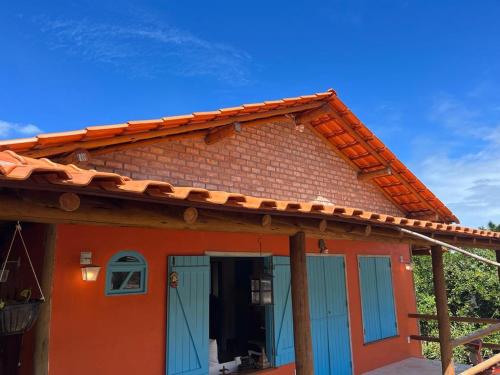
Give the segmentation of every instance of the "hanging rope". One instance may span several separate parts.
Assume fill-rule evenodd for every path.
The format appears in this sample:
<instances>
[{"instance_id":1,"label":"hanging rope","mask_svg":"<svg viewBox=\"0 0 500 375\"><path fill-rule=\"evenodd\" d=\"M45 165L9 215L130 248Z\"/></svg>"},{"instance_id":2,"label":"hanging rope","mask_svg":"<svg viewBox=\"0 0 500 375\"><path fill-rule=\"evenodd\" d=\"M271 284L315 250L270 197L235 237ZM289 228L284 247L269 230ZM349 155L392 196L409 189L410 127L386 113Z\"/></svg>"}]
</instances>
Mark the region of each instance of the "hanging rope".
<instances>
[{"instance_id":1,"label":"hanging rope","mask_svg":"<svg viewBox=\"0 0 500 375\"><path fill-rule=\"evenodd\" d=\"M19 220L16 225L14 233L4 262L3 263L2 268L0 274L0 280L2 280L9 257L17 234L19 234L20 239L22 244L30 266L40 293L42 301L45 301L45 298L37 276L24 240L22 233L22 229Z\"/></svg>"}]
</instances>

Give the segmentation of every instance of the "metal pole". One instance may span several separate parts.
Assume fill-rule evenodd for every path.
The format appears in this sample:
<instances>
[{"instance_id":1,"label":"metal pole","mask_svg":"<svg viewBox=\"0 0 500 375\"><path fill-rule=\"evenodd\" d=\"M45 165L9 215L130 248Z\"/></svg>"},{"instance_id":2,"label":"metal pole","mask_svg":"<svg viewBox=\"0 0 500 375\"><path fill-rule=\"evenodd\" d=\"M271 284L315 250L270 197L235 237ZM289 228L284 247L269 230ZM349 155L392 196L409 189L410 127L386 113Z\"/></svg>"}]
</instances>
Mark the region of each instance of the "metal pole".
<instances>
[{"instance_id":1,"label":"metal pole","mask_svg":"<svg viewBox=\"0 0 500 375\"><path fill-rule=\"evenodd\" d=\"M469 252L460 248L438 240L432 238L419 233L415 232L402 228L396 228L401 232L406 233L415 237L423 239L430 242L444 247L458 252L473 258L482 262L488 264L498 267L500 267L500 263L491 260L477 255Z\"/></svg>"}]
</instances>

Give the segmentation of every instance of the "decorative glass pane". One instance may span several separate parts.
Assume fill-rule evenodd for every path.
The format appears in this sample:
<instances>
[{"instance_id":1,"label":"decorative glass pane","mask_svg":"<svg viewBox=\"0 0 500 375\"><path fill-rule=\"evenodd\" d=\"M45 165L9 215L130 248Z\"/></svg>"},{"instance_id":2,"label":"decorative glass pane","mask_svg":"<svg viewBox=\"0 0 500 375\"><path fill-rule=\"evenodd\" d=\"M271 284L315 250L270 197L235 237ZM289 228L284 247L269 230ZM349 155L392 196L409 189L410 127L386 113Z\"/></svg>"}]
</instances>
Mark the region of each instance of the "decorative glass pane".
<instances>
[{"instance_id":1,"label":"decorative glass pane","mask_svg":"<svg viewBox=\"0 0 500 375\"><path fill-rule=\"evenodd\" d=\"M267 279L262 279L261 282L261 291L271 291L272 289L272 284L271 280Z\"/></svg>"},{"instance_id":2,"label":"decorative glass pane","mask_svg":"<svg viewBox=\"0 0 500 375\"><path fill-rule=\"evenodd\" d=\"M123 284L127 277L129 273L130 272L112 272L111 279L111 289L114 290L119 290L122 284Z\"/></svg>"},{"instance_id":3,"label":"decorative glass pane","mask_svg":"<svg viewBox=\"0 0 500 375\"><path fill-rule=\"evenodd\" d=\"M137 272L132 272L131 276L126 284L127 285L124 285L122 289L141 289L141 272L135 271Z\"/></svg>"},{"instance_id":4,"label":"decorative glass pane","mask_svg":"<svg viewBox=\"0 0 500 375\"><path fill-rule=\"evenodd\" d=\"M139 263L139 259L133 256L128 255L126 256L121 257L115 262L124 263Z\"/></svg>"},{"instance_id":5,"label":"decorative glass pane","mask_svg":"<svg viewBox=\"0 0 500 375\"><path fill-rule=\"evenodd\" d=\"M260 304L260 292L252 292L251 295L252 304Z\"/></svg>"},{"instance_id":6,"label":"decorative glass pane","mask_svg":"<svg viewBox=\"0 0 500 375\"><path fill-rule=\"evenodd\" d=\"M264 291L266 292L261 292L261 304L272 304L272 292L270 291Z\"/></svg>"},{"instance_id":7,"label":"decorative glass pane","mask_svg":"<svg viewBox=\"0 0 500 375\"><path fill-rule=\"evenodd\" d=\"M251 290L254 291L259 291L260 289L260 280L258 279L252 279L251 282Z\"/></svg>"}]
</instances>

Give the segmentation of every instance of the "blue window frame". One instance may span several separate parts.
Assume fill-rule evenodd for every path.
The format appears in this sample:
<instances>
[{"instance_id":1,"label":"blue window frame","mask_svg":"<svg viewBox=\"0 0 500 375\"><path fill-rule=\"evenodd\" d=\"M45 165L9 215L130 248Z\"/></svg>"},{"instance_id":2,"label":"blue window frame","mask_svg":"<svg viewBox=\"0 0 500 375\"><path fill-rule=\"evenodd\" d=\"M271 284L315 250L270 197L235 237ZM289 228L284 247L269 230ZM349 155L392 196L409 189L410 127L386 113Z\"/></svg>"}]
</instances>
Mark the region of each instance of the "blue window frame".
<instances>
[{"instance_id":1,"label":"blue window frame","mask_svg":"<svg viewBox=\"0 0 500 375\"><path fill-rule=\"evenodd\" d=\"M391 260L389 256L359 256L359 274L361 294L364 335L364 342L368 343L391 337L397 336L398 332L392 279L391 264Z\"/></svg>"},{"instance_id":2,"label":"blue window frame","mask_svg":"<svg viewBox=\"0 0 500 375\"><path fill-rule=\"evenodd\" d=\"M113 256L108 263L106 275L106 295L118 295L141 294L146 293L147 287L147 265L146 261L142 255L133 251L121 251Z\"/></svg>"}]
</instances>

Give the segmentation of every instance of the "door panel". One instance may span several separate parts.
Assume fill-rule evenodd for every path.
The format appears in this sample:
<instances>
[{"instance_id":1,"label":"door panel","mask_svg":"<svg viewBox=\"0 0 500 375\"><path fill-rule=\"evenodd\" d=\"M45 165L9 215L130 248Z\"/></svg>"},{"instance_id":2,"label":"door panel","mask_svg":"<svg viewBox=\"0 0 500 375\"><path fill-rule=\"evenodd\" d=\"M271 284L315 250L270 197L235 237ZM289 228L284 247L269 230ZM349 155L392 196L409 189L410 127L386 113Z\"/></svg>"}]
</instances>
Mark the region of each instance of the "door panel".
<instances>
[{"instance_id":1,"label":"door panel","mask_svg":"<svg viewBox=\"0 0 500 375\"><path fill-rule=\"evenodd\" d=\"M203 256L175 256L169 258L169 275L173 272L177 272L178 278L177 287L172 287L169 282L168 289L167 342L167 360L166 371L167 375L200 375L208 373L209 313L209 298L210 276L209 257Z\"/></svg>"},{"instance_id":2,"label":"door panel","mask_svg":"<svg viewBox=\"0 0 500 375\"><path fill-rule=\"evenodd\" d=\"M311 325L313 345L315 375L326 375L331 374L340 375L352 373L350 339L348 320L347 295L346 291L344 259L338 256L327 256L321 257L311 256L307 258L308 268L309 298L310 303Z\"/></svg>"},{"instance_id":3,"label":"door panel","mask_svg":"<svg viewBox=\"0 0 500 375\"><path fill-rule=\"evenodd\" d=\"M352 374L351 363L351 354L347 297L345 277L345 266L343 257L335 256L324 257L325 281L325 288L328 313L328 331L330 340L329 345L331 373L337 375Z\"/></svg>"},{"instance_id":4,"label":"door panel","mask_svg":"<svg viewBox=\"0 0 500 375\"><path fill-rule=\"evenodd\" d=\"M328 337L328 320L327 307L324 288L325 286L324 263L322 257L307 257L308 281L311 327L314 363L315 374L330 374L329 338Z\"/></svg>"},{"instance_id":5,"label":"door panel","mask_svg":"<svg viewBox=\"0 0 500 375\"><path fill-rule=\"evenodd\" d=\"M273 315L275 362L275 366L280 366L294 361L294 346L293 327L292 312L291 289L290 264L289 257L273 257L273 297L274 301L273 311Z\"/></svg>"}]
</instances>

